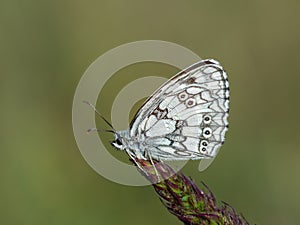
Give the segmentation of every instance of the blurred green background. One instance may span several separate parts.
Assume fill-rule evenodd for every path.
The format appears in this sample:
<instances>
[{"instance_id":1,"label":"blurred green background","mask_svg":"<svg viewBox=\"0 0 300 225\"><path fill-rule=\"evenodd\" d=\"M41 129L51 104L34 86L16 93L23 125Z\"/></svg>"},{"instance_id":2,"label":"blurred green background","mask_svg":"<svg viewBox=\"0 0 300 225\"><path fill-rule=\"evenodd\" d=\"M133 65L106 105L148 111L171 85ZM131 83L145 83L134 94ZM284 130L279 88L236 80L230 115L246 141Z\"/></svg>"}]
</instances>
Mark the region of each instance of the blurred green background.
<instances>
[{"instance_id":1,"label":"blurred green background","mask_svg":"<svg viewBox=\"0 0 300 225\"><path fill-rule=\"evenodd\" d=\"M299 121L300 105L299 99L300 65L299 60L300 44L299 1L200 1L147 1L143 0L121 1L74 1L0 0L0 22L1 26L0 45L1 58L0 103L0 224L11 225L63 224L68 225L129 224L182 224L165 210L151 187L130 187L114 183L105 179L92 170L83 159L76 145L72 131L71 114L73 96L77 85L86 68L100 55L113 48L128 42L147 39L163 40L177 43L190 49L203 58L216 58L221 62L229 74L231 93L230 129L227 135L227 140L213 164L203 174L197 171L198 162L191 162L184 169L185 173L193 177L199 185L202 180L212 189L217 198L231 204L238 212L242 212L251 224L299 224L300 196L300 180ZM127 73L149 76L156 75L170 77L178 70L159 64L150 63L143 65L135 65L118 72L119 77ZM111 104L117 92L113 87L121 87L117 79L112 79L98 104L105 116L109 118ZM108 134L107 140L113 138Z\"/></svg>"}]
</instances>

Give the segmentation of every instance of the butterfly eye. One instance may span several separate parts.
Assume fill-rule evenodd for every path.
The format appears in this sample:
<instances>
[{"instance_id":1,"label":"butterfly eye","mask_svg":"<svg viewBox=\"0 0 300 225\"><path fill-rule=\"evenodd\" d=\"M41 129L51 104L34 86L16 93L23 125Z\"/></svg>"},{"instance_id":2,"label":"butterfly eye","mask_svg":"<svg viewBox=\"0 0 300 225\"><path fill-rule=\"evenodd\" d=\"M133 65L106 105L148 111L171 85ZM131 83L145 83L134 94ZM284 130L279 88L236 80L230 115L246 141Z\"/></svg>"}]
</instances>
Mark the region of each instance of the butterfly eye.
<instances>
[{"instance_id":1,"label":"butterfly eye","mask_svg":"<svg viewBox=\"0 0 300 225\"><path fill-rule=\"evenodd\" d=\"M191 98L189 99L185 102L187 107L192 107L196 105L196 103L195 99Z\"/></svg>"},{"instance_id":2,"label":"butterfly eye","mask_svg":"<svg viewBox=\"0 0 300 225\"><path fill-rule=\"evenodd\" d=\"M122 143L118 138L116 141L117 146L118 145L122 145Z\"/></svg>"},{"instance_id":3,"label":"butterfly eye","mask_svg":"<svg viewBox=\"0 0 300 225\"><path fill-rule=\"evenodd\" d=\"M207 127L203 129L203 136L204 138L208 138L211 137L212 133L212 132L211 128Z\"/></svg>"},{"instance_id":4,"label":"butterfly eye","mask_svg":"<svg viewBox=\"0 0 300 225\"><path fill-rule=\"evenodd\" d=\"M209 124L211 121L211 117L209 115L205 115L203 118L203 120L205 124Z\"/></svg>"},{"instance_id":5,"label":"butterfly eye","mask_svg":"<svg viewBox=\"0 0 300 225\"><path fill-rule=\"evenodd\" d=\"M188 94L184 92L180 93L178 96L179 100L184 101L188 98Z\"/></svg>"}]
</instances>

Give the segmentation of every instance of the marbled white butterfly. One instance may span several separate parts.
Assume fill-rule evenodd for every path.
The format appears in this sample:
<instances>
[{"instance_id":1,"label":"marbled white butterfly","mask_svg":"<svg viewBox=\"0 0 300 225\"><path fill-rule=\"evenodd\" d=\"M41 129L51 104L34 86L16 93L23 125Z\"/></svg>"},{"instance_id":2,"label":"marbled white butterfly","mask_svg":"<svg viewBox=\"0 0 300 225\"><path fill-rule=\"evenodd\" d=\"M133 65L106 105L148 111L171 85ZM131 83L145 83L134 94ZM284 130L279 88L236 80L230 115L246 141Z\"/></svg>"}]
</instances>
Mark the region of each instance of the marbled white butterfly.
<instances>
[{"instance_id":1,"label":"marbled white butterfly","mask_svg":"<svg viewBox=\"0 0 300 225\"><path fill-rule=\"evenodd\" d=\"M227 119L229 111L229 84L226 73L218 62L212 59L200 61L183 70L170 79L154 92L145 102L135 115L128 129L123 131L116 131L108 121L100 115L110 126L113 130L109 131L114 133L115 140L110 143L118 149L125 150L130 157L134 160L135 158L149 160L155 159L159 161L184 160L192 160L212 158L216 156L220 147L224 142L224 137L228 127L228 123Z\"/></svg>"}]
</instances>

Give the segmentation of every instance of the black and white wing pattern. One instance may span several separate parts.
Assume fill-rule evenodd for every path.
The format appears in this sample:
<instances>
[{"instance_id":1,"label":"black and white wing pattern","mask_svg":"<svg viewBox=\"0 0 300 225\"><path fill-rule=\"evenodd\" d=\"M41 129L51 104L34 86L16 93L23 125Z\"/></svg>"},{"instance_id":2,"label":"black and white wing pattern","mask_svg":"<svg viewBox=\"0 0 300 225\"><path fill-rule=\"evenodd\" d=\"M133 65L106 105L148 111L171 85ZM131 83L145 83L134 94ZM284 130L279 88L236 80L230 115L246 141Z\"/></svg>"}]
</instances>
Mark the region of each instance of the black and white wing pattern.
<instances>
[{"instance_id":1,"label":"black and white wing pattern","mask_svg":"<svg viewBox=\"0 0 300 225\"><path fill-rule=\"evenodd\" d=\"M137 113L131 123L129 130L129 135L143 141L145 147L152 158L159 160L183 160L194 159L213 158L217 154L219 149L224 142L224 137L228 127L228 123L227 119L229 110L229 85L226 73L217 61L210 59L198 62L180 72L165 83L151 96L147 100Z\"/></svg>"}]
</instances>

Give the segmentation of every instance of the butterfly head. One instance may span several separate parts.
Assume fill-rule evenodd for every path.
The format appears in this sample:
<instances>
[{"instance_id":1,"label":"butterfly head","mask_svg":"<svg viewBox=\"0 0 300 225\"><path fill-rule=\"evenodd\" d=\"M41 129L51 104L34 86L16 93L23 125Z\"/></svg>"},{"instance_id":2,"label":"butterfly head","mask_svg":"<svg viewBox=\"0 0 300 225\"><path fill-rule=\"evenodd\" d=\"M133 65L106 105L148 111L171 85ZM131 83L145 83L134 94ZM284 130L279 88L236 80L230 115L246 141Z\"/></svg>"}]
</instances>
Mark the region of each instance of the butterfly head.
<instances>
[{"instance_id":1,"label":"butterfly head","mask_svg":"<svg viewBox=\"0 0 300 225\"><path fill-rule=\"evenodd\" d=\"M128 146L128 130L124 131L116 131L114 134L114 139L115 137L114 141L110 142L112 146L120 150L122 150L126 149L126 146Z\"/></svg>"},{"instance_id":2,"label":"butterfly head","mask_svg":"<svg viewBox=\"0 0 300 225\"><path fill-rule=\"evenodd\" d=\"M118 149L123 150L125 149L121 138L119 137L115 137L115 140L111 142L110 142L112 146Z\"/></svg>"}]
</instances>

